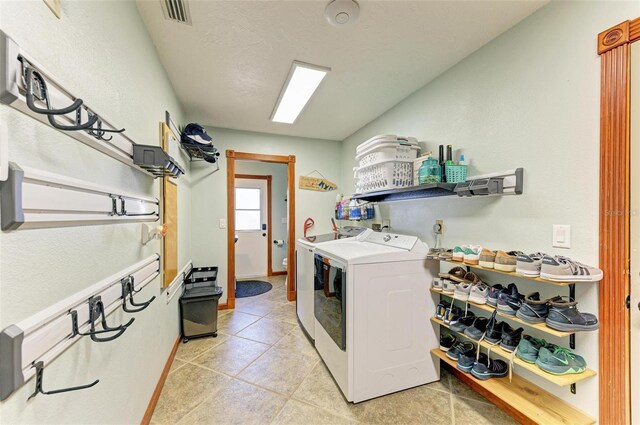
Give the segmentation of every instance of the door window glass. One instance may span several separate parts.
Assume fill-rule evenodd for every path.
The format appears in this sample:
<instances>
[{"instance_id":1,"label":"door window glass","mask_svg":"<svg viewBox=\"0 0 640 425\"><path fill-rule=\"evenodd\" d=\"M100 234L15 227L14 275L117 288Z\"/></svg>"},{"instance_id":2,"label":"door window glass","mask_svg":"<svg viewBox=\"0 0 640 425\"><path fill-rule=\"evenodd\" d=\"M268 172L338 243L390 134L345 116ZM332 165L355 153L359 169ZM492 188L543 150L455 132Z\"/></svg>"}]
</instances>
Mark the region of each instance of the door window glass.
<instances>
[{"instance_id":1,"label":"door window glass","mask_svg":"<svg viewBox=\"0 0 640 425\"><path fill-rule=\"evenodd\" d=\"M235 224L236 230L240 231L261 230L261 189L257 188L235 188Z\"/></svg>"}]
</instances>

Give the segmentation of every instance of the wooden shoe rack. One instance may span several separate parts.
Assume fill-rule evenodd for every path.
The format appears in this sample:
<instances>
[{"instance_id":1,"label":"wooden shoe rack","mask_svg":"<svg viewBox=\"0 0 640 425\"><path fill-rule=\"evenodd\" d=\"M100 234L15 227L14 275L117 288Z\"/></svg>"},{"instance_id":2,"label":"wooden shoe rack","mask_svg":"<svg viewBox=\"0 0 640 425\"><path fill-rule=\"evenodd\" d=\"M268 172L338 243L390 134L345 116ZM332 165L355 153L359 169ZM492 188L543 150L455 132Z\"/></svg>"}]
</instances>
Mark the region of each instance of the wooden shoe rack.
<instances>
[{"instance_id":1,"label":"wooden shoe rack","mask_svg":"<svg viewBox=\"0 0 640 425\"><path fill-rule=\"evenodd\" d=\"M459 379L509 413L522 423L552 424L564 424L571 423L588 424L595 423L594 419L515 373L520 369L528 371L550 383L562 387L570 387L571 393L576 394L576 383L596 376L596 372L589 368L580 374L558 375L549 374L536 366L523 361L497 346L483 340L479 345L486 349L491 349L491 354L500 357L508 363L512 361L513 373L511 381L508 377L483 381L477 379L470 374L464 373L456 368L456 362L448 358L444 352L438 349L432 350L432 354L441 359L442 363ZM575 299L575 284L587 284L591 282L559 282L523 276L513 273L455 262L447 261L445 262L478 270L507 275L513 278L553 285L568 287L570 297ZM555 330L542 323L532 324L515 317L498 312L497 315L515 324L557 337L569 337L569 347L575 349L575 333ZM442 320L432 317L432 323L445 328L458 337L478 344L463 333L452 331ZM468 306L492 313L497 310L491 306L467 302ZM453 295L431 289L431 293L453 301Z\"/></svg>"}]
</instances>

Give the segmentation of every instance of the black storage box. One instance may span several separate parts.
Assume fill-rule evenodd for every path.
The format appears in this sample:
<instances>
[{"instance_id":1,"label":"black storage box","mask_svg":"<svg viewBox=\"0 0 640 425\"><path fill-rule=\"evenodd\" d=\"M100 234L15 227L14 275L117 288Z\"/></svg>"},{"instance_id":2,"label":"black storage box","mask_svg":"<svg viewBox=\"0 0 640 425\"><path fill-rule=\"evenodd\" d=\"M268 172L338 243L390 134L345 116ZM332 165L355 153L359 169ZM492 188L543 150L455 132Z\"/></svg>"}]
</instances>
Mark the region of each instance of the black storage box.
<instances>
[{"instance_id":1,"label":"black storage box","mask_svg":"<svg viewBox=\"0 0 640 425\"><path fill-rule=\"evenodd\" d=\"M223 292L223 288L216 286L216 277L211 275L211 271L215 270L217 276L217 267L209 267L205 268L193 269L185 281L185 289L180 299L181 330L183 342L188 342L189 339L208 336L217 337L217 332L218 302ZM209 272L207 276L194 277L195 273Z\"/></svg>"}]
</instances>

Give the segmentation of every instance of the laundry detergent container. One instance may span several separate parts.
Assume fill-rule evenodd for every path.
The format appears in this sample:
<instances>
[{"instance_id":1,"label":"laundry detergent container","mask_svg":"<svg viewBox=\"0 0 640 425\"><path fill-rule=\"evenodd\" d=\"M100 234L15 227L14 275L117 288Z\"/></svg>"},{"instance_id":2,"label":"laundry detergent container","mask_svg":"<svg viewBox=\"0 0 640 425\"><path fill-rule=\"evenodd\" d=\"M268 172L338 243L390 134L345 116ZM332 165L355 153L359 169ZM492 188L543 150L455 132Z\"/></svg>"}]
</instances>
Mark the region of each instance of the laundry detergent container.
<instances>
[{"instance_id":1,"label":"laundry detergent container","mask_svg":"<svg viewBox=\"0 0 640 425\"><path fill-rule=\"evenodd\" d=\"M212 280L208 281L203 279L198 282L190 282L188 278L185 281L185 289L180 299L181 331L183 342L187 343L189 339L210 336L217 337L217 332L218 304L223 292L222 288L216 285L216 281Z\"/></svg>"}]
</instances>

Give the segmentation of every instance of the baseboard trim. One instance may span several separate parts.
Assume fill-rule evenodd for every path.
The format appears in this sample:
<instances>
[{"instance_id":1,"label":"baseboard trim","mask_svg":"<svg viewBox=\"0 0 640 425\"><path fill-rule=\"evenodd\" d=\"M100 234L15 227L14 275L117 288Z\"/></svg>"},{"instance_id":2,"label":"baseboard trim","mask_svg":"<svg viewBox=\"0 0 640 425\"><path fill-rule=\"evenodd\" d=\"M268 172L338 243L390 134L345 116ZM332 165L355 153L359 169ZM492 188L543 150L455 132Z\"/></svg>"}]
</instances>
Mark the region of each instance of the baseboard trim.
<instances>
[{"instance_id":1,"label":"baseboard trim","mask_svg":"<svg viewBox=\"0 0 640 425\"><path fill-rule=\"evenodd\" d=\"M286 275L287 273L286 269L285 271L273 271L271 275L272 276L277 276Z\"/></svg>"},{"instance_id":2,"label":"baseboard trim","mask_svg":"<svg viewBox=\"0 0 640 425\"><path fill-rule=\"evenodd\" d=\"M141 425L149 425L154 411L161 394L162 390L170 369L174 359L181 340L180 335L176 340L159 379L148 406L142 419Z\"/></svg>"},{"instance_id":3,"label":"baseboard trim","mask_svg":"<svg viewBox=\"0 0 640 425\"><path fill-rule=\"evenodd\" d=\"M222 303L224 304L219 304L218 306L218 310L224 310L228 309L228 304L226 303Z\"/></svg>"}]
</instances>

